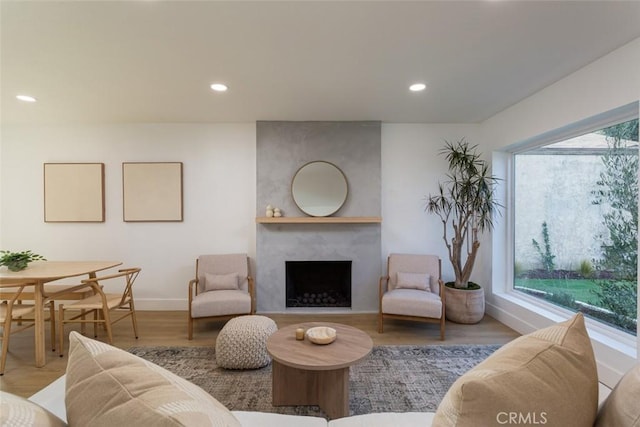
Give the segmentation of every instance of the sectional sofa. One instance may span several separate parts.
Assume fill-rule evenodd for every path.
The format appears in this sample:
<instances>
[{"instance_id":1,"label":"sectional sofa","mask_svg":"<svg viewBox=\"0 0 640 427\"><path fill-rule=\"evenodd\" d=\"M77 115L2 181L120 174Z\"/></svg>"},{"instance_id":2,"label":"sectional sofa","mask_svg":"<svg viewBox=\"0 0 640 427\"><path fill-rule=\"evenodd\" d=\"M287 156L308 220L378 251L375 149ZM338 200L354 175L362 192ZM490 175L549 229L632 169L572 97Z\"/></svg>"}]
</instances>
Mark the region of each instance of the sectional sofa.
<instances>
[{"instance_id":1,"label":"sectional sofa","mask_svg":"<svg viewBox=\"0 0 640 427\"><path fill-rule=\"evenodd\" d=\"M174 426L183 425L187 426L338 427L383 427L442 426L475 427L509 425L552 426L640 427L640 364L628 372L603 403L598 405L598 383L594 356L582 315L577 313L572 319L518 338L504 346L456 381L447 393L435 413L383 413L352 416L330 421L320 418L256 412L230 411L202 389L153 364L119 349L72 332L68 366L65 375L28 399L1 392L0 415L1 425L69 426Z\"/></svg>"}]
</instances>

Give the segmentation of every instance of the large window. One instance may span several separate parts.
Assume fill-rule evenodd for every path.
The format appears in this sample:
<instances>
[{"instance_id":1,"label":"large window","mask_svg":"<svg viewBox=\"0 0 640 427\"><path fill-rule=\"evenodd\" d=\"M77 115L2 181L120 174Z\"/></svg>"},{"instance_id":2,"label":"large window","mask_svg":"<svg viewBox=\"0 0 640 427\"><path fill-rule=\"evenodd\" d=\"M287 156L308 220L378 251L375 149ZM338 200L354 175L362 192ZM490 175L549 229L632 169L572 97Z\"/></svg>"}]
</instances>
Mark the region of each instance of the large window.
<instances>
[{"instance_id":1,"label":"large window","mask_svg":"<svg viewBox=\"0 0 640 427\"><path fill-rule=\"evenodd\" d=\"M515 201L514 230L514 289L573 311L580 311L589 316L633 335L637 334L638 167L638 118L585 134L514 154Z\"/></svg>"}]
</instances>

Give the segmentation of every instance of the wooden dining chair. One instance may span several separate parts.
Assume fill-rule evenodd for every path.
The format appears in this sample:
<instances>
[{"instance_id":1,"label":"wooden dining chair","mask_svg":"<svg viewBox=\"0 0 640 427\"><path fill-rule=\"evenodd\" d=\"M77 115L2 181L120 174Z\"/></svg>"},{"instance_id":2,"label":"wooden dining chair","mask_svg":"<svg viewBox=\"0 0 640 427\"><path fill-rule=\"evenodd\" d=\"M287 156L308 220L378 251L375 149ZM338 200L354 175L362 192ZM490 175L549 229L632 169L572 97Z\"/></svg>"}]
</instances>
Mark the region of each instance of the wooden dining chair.
<instances>
[{"instance_id":1,"label":"wooden dining chair","mask_svg":"<svg viewBox=\"0 0 640 427\"><path fill-rule=\"evenodd\" d=\"M35 305L31 304L25 304L21 302L21 294L24 288L31 285L16 285L12 287L12 292L9 294L3 294L2 299L6 295L7 299L3 300L0 304L0 325L2 325L2 333L0 337L2 340L2 350L0 362L0 375L4 375L6 359L9 345L10 334L19 332L30 327L34 326ZM55 351L55 316L54 301L48 301L49 309L49 319L51 323L51 342L52 350ZM18 323L18 327L12 330L12 323Z\"/></svg>"},{"instance_id":2,"label":"wooden dining chair","mask_svg":"<svg viewBox=\"0 0 640 427\"><path fill-rule=\"evenodd\" d=\"M62 284L51 284L47 283L43 285L43 296L48 300L54 301L80 300L93 295L93 289L85 287L80 289L74 289L78 285ZM20 297L16 302L21 305L24 301L35 301L35 293L33 286L29 286L22 290L19 287L7 286L0 288L0 300L6 300L12 297L15 293L19 293ZM21 326L21 319L17 319L16 324ZM85 330L84 322L81 329L83 334Z\"/></svg>"},{"instance_id":3,"label":"wooden dining chair","mask_svg":"<svg viewBox=\"0 0 640 427\"><path fill-rule=\"evenodd\" d=\"M135 338L138 339L138 334L132 286L141 270L140 268L128 268L119 270L116 274L82 280L82 283L93 290L93 295L78 301L68 304L60 304L58 308L59 336L59 347L60 357L63 357L64 331L64 325L68 323L94 323L94 336L97 337L98 325L103 325L106 330L109 344L113 344L113 338L112 325L118 321L131 316ZM103 291L105 286L108 290L110 285L104 282L119 278L124 278L124 290L120 293L111 293ZM67 312L80 312L70 317L66 317Z\"/></svg>"}]
</instances>

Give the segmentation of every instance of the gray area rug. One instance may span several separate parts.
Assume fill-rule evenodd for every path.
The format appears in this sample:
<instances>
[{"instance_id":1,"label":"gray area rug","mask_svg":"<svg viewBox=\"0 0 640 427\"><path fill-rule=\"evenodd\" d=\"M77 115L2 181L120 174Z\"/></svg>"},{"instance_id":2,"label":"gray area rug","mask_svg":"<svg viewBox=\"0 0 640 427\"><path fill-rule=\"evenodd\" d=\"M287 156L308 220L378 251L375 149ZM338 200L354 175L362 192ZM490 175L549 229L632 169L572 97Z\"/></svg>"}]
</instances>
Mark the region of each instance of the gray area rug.
<instances>
[{"instance_id":1,"label":"gray area rug","mask_svg":"<svg viewBox=\"0 0 640 427\"><path fill-rule=\"evenodd\" d=\"M350 369L350 414L354 415L378 412L431 412L435 410L449 388L456 379L493 353L501 345L431 345L427 346L376 346L367 358ZM216 365L214 347L133 347L129 352L161 366L201 387L231 410L257 411L301 415L326 416L318 406L278 407L271 406L271 365L261 369L240 371L222 369Z\"/></svg>"}]
</instances>

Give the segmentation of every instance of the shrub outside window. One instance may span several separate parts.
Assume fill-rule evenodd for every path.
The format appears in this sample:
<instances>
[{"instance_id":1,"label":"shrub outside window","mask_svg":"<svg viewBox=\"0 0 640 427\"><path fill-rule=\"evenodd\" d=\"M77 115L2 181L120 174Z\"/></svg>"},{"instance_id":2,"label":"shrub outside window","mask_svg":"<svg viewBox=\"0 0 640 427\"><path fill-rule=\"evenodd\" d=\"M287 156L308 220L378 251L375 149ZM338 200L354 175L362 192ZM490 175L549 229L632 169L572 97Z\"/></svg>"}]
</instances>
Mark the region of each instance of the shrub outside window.
<instances>
[{"instance_id":1,"label":"shrub outside window","mask_svg":"<svg viewBox=\"0 0 640 427\"><path fill-rule=\"evenodd\" d=\"M585 134L514 154L515 205L514 238L514 289L573 311L580 311L588 316L633 335L637 335L638 161L638 118Z\"/></svg>"}]
</instances>

